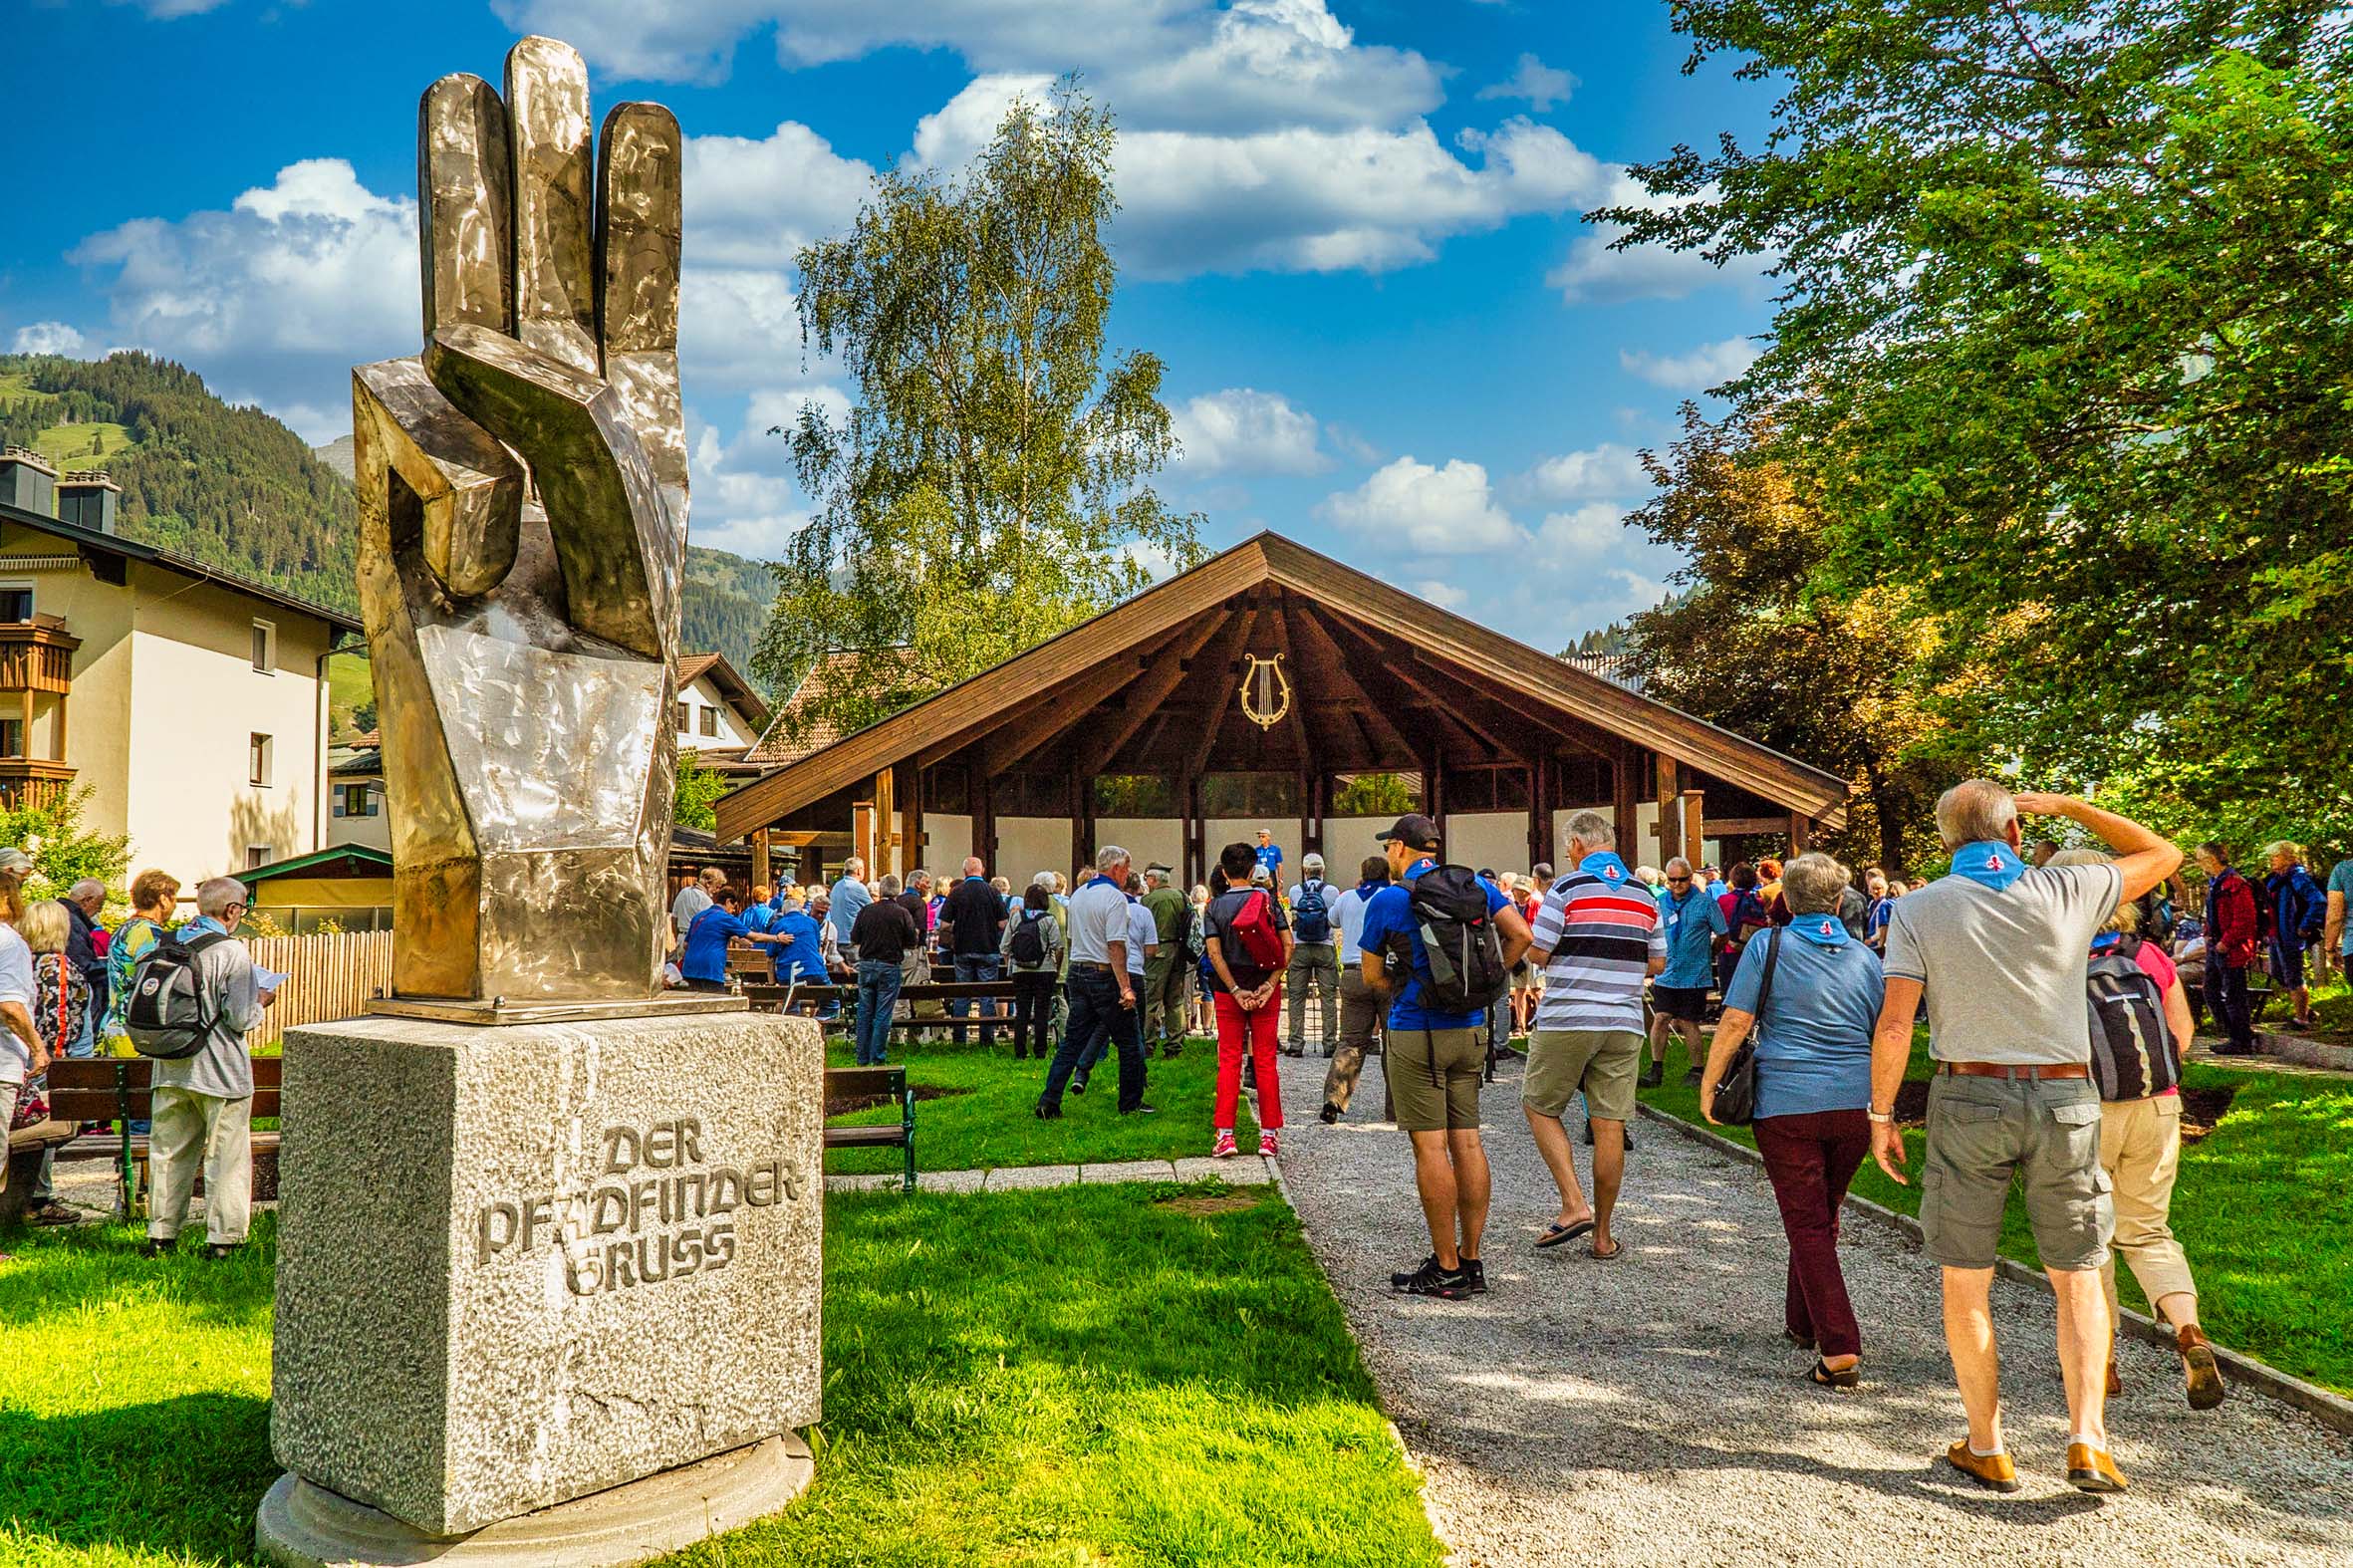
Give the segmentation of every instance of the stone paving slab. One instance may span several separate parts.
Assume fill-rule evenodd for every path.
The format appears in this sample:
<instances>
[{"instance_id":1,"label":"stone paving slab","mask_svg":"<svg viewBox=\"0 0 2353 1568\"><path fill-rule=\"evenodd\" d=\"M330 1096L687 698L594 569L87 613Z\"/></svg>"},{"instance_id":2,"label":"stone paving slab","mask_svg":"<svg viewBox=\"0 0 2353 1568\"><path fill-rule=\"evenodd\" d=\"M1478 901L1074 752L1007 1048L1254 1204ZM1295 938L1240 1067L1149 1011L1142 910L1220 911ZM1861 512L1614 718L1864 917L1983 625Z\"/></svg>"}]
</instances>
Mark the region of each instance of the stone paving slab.
<instances>
[{"instance_id":1,"label":"stone paving slab","mask_svg":"<svg viewBox=\"0 0 2353 1568\"><path fill-rule=\"evenodd\" d=\"M977 1170L918 1173L917 1191L964 1193L980 1191L989 1173Z\"/></svg>"},{"instance_id":2,"label":"stone paving slab","mask_svg":"<svg viewBox=\"0 0 2353 1568\"><path fill-rule=\"evenodd\" d=\"M1174 1163L1177 1181L1189 1182L1218 1179L1232 1185L1270 1184L1275 1180L1270 1162L1259 1156L1251 1155L1222 1160L1203 1157L1178 1159Z\"/></svg>"},{"instance_id":3,"label":"stone paving slab","mask_svg":"<svg viewBox=\"0 0 2353 1568\"><path fill-rule=\"evenodd\" d=\"M1087 1165L1080 1168L1080 1181L1090 1184L1143 1181L1158 1182L1175 1181L1176 1176L1173 1161L1136 1161Z\"/></svg>"},{"instance_id":4,"label":"stone paving slab","mask_svg":"<svg viewBox=\"0 0 2353 1568\"><path fill-rule=\"evenodd\" d=\"M1075 1164L1031 1167L996 1168L988 1172L979 1189L991 1191L1042 1188L1078 1183L1082 1169Z\"/></svg>"}]
</instances>

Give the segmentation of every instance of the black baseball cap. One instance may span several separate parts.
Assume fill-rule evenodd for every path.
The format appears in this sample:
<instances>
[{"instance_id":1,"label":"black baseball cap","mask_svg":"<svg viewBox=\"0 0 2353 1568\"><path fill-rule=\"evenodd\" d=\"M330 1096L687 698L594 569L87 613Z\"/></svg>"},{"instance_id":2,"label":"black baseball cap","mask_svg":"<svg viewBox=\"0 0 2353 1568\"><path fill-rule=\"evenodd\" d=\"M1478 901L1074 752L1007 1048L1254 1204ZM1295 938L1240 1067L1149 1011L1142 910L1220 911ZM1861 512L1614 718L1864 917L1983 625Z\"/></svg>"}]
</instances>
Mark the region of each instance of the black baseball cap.
<instances>
[{"instance_id":1,"label":"black baseball cap","mask_svg":"<svg viewBox=\"0 0 2353 1568\"><path fill-rule=\"evenodd\" d=\"M1439 827L1432 818L1419 814L1407 814L1402 816L1388 829L1378 834L1376 842L1386 844L1392 841L1403 841L1409 848L1434 852L1439 848L1441 837Z\"/></svg>"}]
</instances>

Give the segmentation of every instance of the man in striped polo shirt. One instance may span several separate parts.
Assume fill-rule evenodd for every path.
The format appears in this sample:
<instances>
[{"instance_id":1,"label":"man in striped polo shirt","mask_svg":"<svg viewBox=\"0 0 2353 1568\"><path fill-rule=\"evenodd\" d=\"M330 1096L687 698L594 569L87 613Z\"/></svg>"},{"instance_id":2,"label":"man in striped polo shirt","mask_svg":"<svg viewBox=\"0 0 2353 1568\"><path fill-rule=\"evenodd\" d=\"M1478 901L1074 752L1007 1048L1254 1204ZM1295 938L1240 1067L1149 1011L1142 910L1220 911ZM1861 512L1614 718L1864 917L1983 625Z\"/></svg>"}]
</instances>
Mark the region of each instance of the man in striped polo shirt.
<instances>
[{"instance_id":1,"label":"man in striped polo shirt","mask_svg":"<svg viewBox=\"0 0 2353 1568\"><path fill-rule=\"evenodd\" d=\"M1535 1244L1554 1247L1591 1232L1591 1256L1609 1261L1623 1250L1609 1228L1625 1165L1625 1124L1633 1117L1644 1035L1643 986L1666 965L1666 943L1657 902L1617 856L1612 819L1594 810L1574 814L1564 827L1570 871L1545 895L1534 923L1531 956L1546 974L1523 1081L1523 1107L1538 1148L1562 1196L1558 1217ZM1593 1135L1593 1201L1586 1203L1561 1116L1582 1090Z\"/></svg>"}]
</instances>

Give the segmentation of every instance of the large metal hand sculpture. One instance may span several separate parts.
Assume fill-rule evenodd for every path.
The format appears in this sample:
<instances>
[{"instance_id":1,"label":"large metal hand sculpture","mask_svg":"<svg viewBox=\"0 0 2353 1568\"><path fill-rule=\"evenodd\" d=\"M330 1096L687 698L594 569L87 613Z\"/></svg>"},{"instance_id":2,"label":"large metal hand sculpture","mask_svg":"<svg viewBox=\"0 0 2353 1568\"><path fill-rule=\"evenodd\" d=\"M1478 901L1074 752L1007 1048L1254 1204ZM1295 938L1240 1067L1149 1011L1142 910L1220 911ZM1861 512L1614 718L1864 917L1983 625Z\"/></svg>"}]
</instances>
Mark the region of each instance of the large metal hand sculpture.
<instances>
[{"instance_id":1,"label":"large metal hand sculpture","mask_svg":"<svg viewBox=\"0 0 2353 1568\"><path fill-rule=\"evenodd\" d=\"M395 992L399 997L526 1001L646 998L657 991L675 748L670 718L686 520L686 464L675 349L680 229L680 137L673 116L654 104L624 104L608 115L593 164L586 68L570 47L539 36L517 43L506 61L505 99L479 78L453 74L427 90L418 113L424 354L357 368L353 380L361 526L360 583L379 700L394 860Z\"/></svg>"}]
</instances>

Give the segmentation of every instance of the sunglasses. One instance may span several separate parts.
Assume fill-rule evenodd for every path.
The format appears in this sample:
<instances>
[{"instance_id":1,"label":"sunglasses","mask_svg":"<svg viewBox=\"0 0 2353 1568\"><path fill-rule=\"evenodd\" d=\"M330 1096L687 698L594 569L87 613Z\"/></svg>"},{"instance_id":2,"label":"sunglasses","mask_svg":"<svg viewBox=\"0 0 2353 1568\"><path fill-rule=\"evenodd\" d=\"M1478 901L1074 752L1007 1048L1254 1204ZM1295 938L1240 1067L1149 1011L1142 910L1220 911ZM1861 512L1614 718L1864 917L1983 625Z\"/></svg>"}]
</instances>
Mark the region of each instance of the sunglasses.
<instances>
[{"instance_id":1,"label":"sunglasses","mask_svg":"<svg viewBox=\"0 0 2353 1568\"><path fill-rule=\"evenodd\" d=\"M1694 880L1689 876L1680 876L1670 875L1665 879L1670 884L1688 884Z\"/></svg>"}]
</instances>

